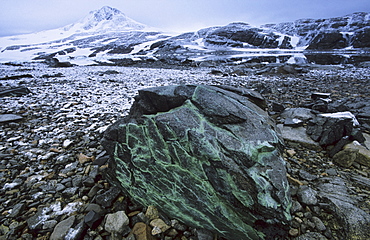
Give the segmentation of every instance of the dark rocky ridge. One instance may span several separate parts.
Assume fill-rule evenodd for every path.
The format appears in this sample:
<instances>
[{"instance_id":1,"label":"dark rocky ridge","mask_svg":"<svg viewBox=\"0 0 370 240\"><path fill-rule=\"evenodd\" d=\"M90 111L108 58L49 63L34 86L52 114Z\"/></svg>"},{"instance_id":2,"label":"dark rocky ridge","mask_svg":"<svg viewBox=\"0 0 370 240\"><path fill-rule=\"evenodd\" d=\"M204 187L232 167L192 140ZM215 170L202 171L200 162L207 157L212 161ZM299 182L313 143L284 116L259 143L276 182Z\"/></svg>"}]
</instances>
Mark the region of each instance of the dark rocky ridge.
<instances>
[{"instance_id":1,"label":"dark rocky ridge","mask_svg":"<svg viewBox=\"0 0 370 240\"><path fill-rule=\"evenodd\" d=\"M369 33L370 21L369 13L359 12L340 17L324 19L302 19L290 22L275 24L268 24L261 26L268 28L273 29L279 32L293 36L300 36L301 38L298 44L300 46L308 46L308 49L324 50L333 49L340 49L351 46L355 48L369 48L370 37Z\"/></svg>"}]
</instances>

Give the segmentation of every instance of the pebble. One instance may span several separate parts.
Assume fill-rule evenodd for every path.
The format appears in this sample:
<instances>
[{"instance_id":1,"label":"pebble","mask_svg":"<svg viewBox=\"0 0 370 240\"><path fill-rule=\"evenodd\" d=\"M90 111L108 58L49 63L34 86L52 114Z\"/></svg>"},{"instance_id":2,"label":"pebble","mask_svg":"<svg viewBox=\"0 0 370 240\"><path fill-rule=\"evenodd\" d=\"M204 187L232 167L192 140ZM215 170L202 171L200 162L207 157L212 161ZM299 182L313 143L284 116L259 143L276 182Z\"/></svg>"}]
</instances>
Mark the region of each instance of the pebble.
<instances>
[{"instance_id":1,"label":"pebble","mask_svg":"<svg viewBox=\"0 0 370 240\"><path fill-rule=\"evenodd\" d=\"M314 217L313 215L312 220L315 225L316 229L322 232L326 230L326 226L324 224L321 219L315 216Z\"/></svg>"},{"instance_id":2,"label":"pebble","mask_svg":"<svg viewBox=\"0 0 370 240\"><path fill-rule=\"evenodd\" d=\"M58 223L55 227L50 237L50 240L64 240L66 236L71 228L74 222L76 217L74 216L72 216Z\"/></svg>"},{"instance_id":3,"label":"pebble","mask_svg":"<svg viewBox=\"0 0 370 240\"><path fill-rule=\"evenodd\" d=\"M118 211L118 212L110 214L107 214L105 219L105 223L104 227L107 232L114 233L120 233L124 228L125 225L126 227L129 223L129 219L125 212L123 211Z\"/></svg>"},{"instance_id":4,"label":"pebble","mask_svg":"<svg viewBox=\"0 0 370 240\"><path fill-rule=\"evenodd\" d=\"M296 153L297 152L293 149L289 149L286 151L289 157L293 157Z\"/></svg>"},{"instance_id":5,"label":"pebble","mask_svg":"<svg viewBox=\"0 0 370 240\"><path fill-rule=\"evenodd\" d=\"M88 157L87 155L80 153L78 156L78 160L80 164L84 164L84 163L93 161L94 159L94 157Z\"/></svg>"},{"instance_id":6,"label":"pebble","mask_svg":"<svg viewBox=\"0 0 370 240\"><path fill-rule=\"evenodd\" d=\"M102 218L101 214L94 211L95 210L91 210L85 215L84 220L84 221L90 228L94 229L96 227L95 224Z\"/></svg>"},{"instance_id":7,"label":"pebble","mask_svg":"<svg viewBox=\"0 0 370 240\"><path fill-rule=\"evenodd\" d=\"M62 148L66 148L70 147L73 142L72 140L67 139L65 141L64 139L62 146L64 147Z\"/></svg>"},{"instance_id":8,"label":"pebble","mask_svg":"<svg viewBox=\"0 0 370 240\"><path fill-rule=\"evenodd\" d=\"M293 237L297 237L299 234L299 229L298 229L293 228L289 230L289 235Z\"/></svg>"},{"instance_id":9,"label":"pebble","mask_svg":"<svg viewBox=\"0 0 370 240\"><path fill-rule=\"evenodd\" d=\"M300 170L299 172L299 176L303 179L309 181L313 181L317 179L318 178L317 175L315 175L311 174L304 170Z\"/></svg>"},{"instance_id":10,"label":"pebble","mask_svg":"<svg viewBox=\"0 0 370 240\"><path fill-rule=\"evenodd\" d=\"M136 240L155 240L151 233L151 229L149 226L142 222L139 222L135 224L130 234L132 234L134 235Z\"/></svg>"},{"instance_id":11,"label":"pebble","mask_svg":"<svg viewBox=\"0 0 370 240\"><path fill-rule=\"evenodd\" d=\"M316 196L317 194L317 192L311 188L306 185L300 187L297 194L298 198L298 200L302 203L306 205L316 205L318 202L318 200Z\"/></svg>"},{"instance_id":12,"label":"pebble","mask_svg":"<svg viewBox=\"0 0 370 240\"><path fill-rule=\"evenodd\" d=\"M45 222L43 226L43 229L53 229L58 223L58 221L57 221L53 219L54 220L50 220L46 221Z\"/></svg>"},{"instance_id":13,"label":"pebble","mask_svg":"<svg viewBox=\"0 0 370 240\"><path fill-rule=\"evenodd\" d=\"M153 228L152 231L152 235L157 235L166 231L171 228L162 220L163 219L156 218L158 219L152 219L154 220L150 221L150 226L154 227Z\"/></svg>"},{"instance_id":14,"label":"pebble","mask_svg":"<svg viewBox=\"0 0 370 240\"><path fill-rule=\"evenodd\" d=\"M154 219L158 219L159 217L159 213L156 207L155 207L151 205L149 206L148 207L145 213L145 217L150 221Z\"/></svg>"}]
</instances>

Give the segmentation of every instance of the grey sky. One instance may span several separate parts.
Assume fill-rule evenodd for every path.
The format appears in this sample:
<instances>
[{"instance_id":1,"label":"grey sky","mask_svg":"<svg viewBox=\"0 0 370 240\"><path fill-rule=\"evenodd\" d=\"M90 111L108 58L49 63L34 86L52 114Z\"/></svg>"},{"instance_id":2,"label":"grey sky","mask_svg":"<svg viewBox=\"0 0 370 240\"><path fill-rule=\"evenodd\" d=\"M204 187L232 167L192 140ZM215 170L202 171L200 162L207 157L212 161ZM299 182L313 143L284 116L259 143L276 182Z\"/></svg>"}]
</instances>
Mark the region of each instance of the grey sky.
<instances>
[{"instance_id":1,"label":"grey sky","mask_svg":"<svg viewBox=\"0 0 370 240\"><path fill-rule=\"evenodd\" d=\"M370 12L370 5L369 0L0 0L0 36L13 35L57 28L77 21L87 15L90 11L99 9L104 6L110 6L118 9L133 19L144 24L151 26L179 32L194 30L210 26L225 25L231 22L240 21L246 22L256 26L267 23L273 23L291 21L302 18L316 18L337 17L356 12Z\"/></svg>"}]
</instances>

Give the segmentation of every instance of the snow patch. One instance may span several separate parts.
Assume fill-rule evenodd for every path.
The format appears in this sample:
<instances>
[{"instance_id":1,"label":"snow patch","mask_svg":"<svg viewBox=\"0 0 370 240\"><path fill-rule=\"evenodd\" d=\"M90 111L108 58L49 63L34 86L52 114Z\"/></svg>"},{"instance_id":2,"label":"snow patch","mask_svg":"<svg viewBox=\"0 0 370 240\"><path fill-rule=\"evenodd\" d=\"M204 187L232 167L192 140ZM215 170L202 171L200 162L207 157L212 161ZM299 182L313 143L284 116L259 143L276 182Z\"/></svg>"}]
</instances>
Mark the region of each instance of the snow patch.
<instances>
[{"instance_id":1,"label":"snow patch","mask_svg":"<svg viewBox=\"0 0 370 240\"><path fill-rule=\"evenodd\" d=\"M5 183L3 187L3 190L10 189L16 188L15 187L20 185L20 183Z\"/></svg>"},{"instance_id":2,"label":"snow patch","mask_svg":"<svg viewBox=\"0 0 370 240\"><path fill-rule=\"evenodd\" d=\"M355 116L356 115L354 115L350 112L338 112L336 113L331 113L323 114L319 114L319 116L334 118L343 118L352 119L353 123L353 126L358 126L360 125L358 121Z\"/></svg>"}]
</instances>

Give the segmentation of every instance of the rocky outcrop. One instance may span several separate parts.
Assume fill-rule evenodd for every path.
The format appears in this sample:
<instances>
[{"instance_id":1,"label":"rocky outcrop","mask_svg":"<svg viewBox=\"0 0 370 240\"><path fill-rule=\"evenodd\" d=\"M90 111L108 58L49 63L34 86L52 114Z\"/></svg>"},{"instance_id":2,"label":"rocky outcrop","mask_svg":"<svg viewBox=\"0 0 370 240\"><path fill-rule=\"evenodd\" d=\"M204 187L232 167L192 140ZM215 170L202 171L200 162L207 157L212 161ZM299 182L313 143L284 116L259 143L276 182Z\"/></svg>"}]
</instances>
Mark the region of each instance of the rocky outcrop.
<instances>
[{"instance_id":1,"label":"rocky outcrop","mask_svg":"<svg viewBox=\"0 0 370 240\"><path fill-rule=\"evenodd\" d=\"M135 201L146 206L155 205L166 214L194 227L211 229L230 239L259 239L263 238L274 239L285 235L284 226L290 219L290 194L284 162L280 155L281 141L270 118L261 107L265 107L263 98L255 92L246 89L223 86L177 85L140 90L130 111L130 115L118 121L106 130L102 144L111 156L110 169L110 176L115 184L119 184Z\"/></svg>"},{"instance_id":2,"label":"rocky outcrop","mask_svg":"<svg viewBox=\"0 0 370 240\"><path fill-rule=\"evenodd\" d=\"M345 38L342 33L335 31L333 32L320 32L315 36L306 49L315 50L321 50L336 49L340 49L344 48L348 46L348 39Z\"/></svg>"},{"instance_id":3,"label":"rocky outcrop","mask_svg":"<svg viewBox=\"0 0 370 240\"><path fill-rule=\"evenodd\" d=\"M293 22L288 22L284 23L263 25L262 27L273 29L278 32L292 36L299 36L300 38L297 46L309 46L308 49L313 50L341 49L352 45L355 48L369 48L369 30L370 22L369 13L359 12L340 17L324 19L300 19Z\"/></svg>"},{"instance_id":4,"label":"rocky outcrop","mask_svg":"<svg viewBox=\"0 0 370 240\"><path fill-rule=\"evenodd\" d=\"M205 41L206 44L215 45L221 45L233 47L246 47L273 48L290 49L294 47L290 44L291 38L288 36L283 36L273 33L270 31L264 31L263 29L255 28L250 27L248 24L242 23L233 23L226 26L217 28L213 28L206 34ZM283 38L282 42L279 38Z\"/></svg>"},{"instance_id":5,"label":"rocky outcrop","mask_svg":"<svg viewBox=\"0 0 370 240\"><path fill-rule=\"evenodd\" d=\"M74 65L69 62L61 62L56 58L52 57L54 58L49 58L45 60L45 62L48 66L56 68L65 67L71 67Z\"/></svg>"},{"instance_id":6,"label":"rocky outcrop","mask_svg":"<svg viewBox=\"0 0 370 240\"><path fill-rule=\"evenodd\" d=\"M268 24L261 26L268 28L273 29L279 32L290 35L306 36L313 32L318 31L330 30L344 32L357 31L362 29L370 25L369 13L363 12L359 12L351 14L341 17L330 18L324 19L300 19L293 22L289 22L274 24Z\"/></svg>"},{"instance_id":7,"label":"rocky outcrop","mask_svg":"<svg viewBox=\"0 0 370 240\"><path fill-rule=\"evenodd\" d=\"M366 27L366 28L360 30L355 32L355 33L351 39L351 44L352 44L354 48L370 48L370 27Z\"/></svg>"},{"instance_id":8,"label":"rocky outcrop","mask_svg":"<svg viewBox=\"0 0 370 240\"><path fill-rule=\"evenodd\" d=\"M354 128L354 126L358 126L358 123L354 115L349 112L342 112L344 113L322 114L318 115L315 119L310 122L307 128L307 132L313 140L317 141L320 145L325 147L331 145L338 143L343 137L347 136L351 136Z\"/></svg>"}]
</instances>

